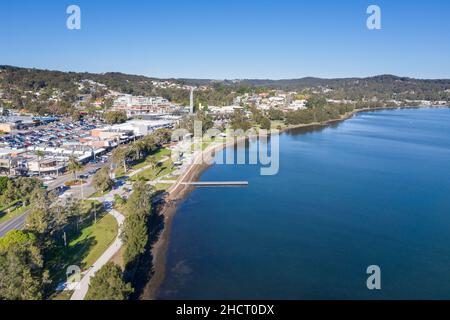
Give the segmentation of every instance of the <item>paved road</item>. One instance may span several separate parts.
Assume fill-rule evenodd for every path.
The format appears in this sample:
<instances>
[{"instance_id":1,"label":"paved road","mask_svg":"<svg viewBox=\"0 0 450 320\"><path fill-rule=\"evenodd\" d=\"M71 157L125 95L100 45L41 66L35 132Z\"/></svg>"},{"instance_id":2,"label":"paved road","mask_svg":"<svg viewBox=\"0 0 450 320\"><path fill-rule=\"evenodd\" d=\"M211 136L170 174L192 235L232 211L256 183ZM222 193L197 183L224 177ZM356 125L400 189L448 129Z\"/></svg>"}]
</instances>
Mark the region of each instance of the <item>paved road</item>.
<instances>
[{"instance_id":1,"label":"paved road","mask_svg":"<svg viewBox=\"0 0 450 320\"><path fill-rule=\"evenodd\" d=\"M7 221L1 224L0 225L0 238L10 231L15 230L20 230L23 226L27 216L30 214L31 210L27 210L22 214ZM52 181L48 185L48 190L50 191L64 185L68 181L73 180L73 174L65 174ZM100 163L86 166L79 174L85 174L92 170L105 166L109 166L111 164L108 162L106 163ZM84 198L86 198L96 191L89 184L83 187ZM71 195L77 197L81 197L81 187L76 187L68 191Z\"/></svg>"},{"instance_id":2,"label":"paved road","mask_svg":"<svg viewBox=\"0 0 450 320\"><path fill-rule=\"evenodd\" d=\"M26 218L30 212L30 210L27 210L21 215L13 218L8 221L1 224L0 227L0 237L3 237L7 233L12 230L20 230L22 227L24 223Z\"/></svg>"}]
</instances>

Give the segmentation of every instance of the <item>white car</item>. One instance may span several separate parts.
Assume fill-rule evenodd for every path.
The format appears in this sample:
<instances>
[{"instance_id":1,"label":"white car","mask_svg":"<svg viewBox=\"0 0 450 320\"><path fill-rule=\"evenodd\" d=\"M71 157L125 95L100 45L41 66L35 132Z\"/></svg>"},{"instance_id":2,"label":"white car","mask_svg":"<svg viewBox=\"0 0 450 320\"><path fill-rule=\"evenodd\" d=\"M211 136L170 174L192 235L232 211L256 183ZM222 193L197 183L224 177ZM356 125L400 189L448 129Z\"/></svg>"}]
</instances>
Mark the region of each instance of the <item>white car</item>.
<instances>
[{"instance_id":1,"label":"white car","mask_svg":"<svg viewBox=\"0 0 450 320\"><path fill-rule=\"evenodd\" d=\"M47 176L43 178L41 178L45 181L52 181L56 179L55 177Z\"/></svg>"}]
</instances>

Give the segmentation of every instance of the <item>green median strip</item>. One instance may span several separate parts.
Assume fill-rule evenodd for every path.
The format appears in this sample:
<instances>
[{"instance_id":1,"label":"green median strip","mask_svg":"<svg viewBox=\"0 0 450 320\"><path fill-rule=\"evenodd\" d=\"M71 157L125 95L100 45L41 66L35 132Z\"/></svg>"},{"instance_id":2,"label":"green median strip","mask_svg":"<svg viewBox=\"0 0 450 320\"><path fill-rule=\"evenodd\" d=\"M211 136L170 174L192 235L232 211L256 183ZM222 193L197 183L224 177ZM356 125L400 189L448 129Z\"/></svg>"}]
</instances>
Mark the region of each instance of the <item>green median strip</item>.
<instances>
[{"instance_id":1,"label":"green median strip","mask_svg":"<svg viewBox=\"0 0 450 320\"><path fill-rule=\"evenodd\" d=\"M2 211L5 213L0 213L0 224L5 223L14 218L21 215L22 214L31 207L29 206L24 206L26 207L20 206L14 209L9 212L6 211L8 210Z\"/></svg>"}]
</instances>

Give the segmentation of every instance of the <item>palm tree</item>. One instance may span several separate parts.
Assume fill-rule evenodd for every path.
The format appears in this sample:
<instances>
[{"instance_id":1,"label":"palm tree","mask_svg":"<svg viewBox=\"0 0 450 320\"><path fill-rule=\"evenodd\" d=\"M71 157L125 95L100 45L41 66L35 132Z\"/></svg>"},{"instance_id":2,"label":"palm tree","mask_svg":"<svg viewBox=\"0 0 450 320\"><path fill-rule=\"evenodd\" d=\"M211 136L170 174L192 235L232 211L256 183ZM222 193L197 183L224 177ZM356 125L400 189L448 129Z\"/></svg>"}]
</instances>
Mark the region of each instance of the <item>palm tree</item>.
<instances>
[{"instance_id":1,"label":"palm tree","mask_svg":"<svg viewBox=\"0 0 450 320\"><path fill-rule=\"evenodd\" d=\"M132 144L131 149L134 154L135 154L133 159L137 161L142 159L142 155L144 150L145 150L145 145L142 140L138 141L137 141Z\"/></svg>"},{"instance_id":2,"label":"palm tree","mask_svg":"<svg viewBox=\"0 0 450 320\"><path fill-rule=\"evenodd\" d=\"M38 150L36 151L36 155L38 158L38 168L39 176L41 176L40 164L42 159L45 155L45 154L42 150Z\"/></svg>"},{"instance_id":3,"label":"palm tree","mask_svg":"<svg viewBox=\"0 0 450 320\"><path fill-rule=\"evenodd\" d=\"M69 160L68 167L69 172L73 173L74 175L74 180L78 179L77 178L76 176L77 173L82 167L81 163L73 156L71 156Z\"/></svg>"},{"instance_id":4,"label":"palm tree","mask_svg":"<svg viewBox=\"0 0 450 320\"><path fill-rule=\"evenodd\" d=\"M142 140L143 142L143 144L147 153L151 153L156 149L157 141L156 141L154 136L152 135L148 135Z\"/></svg>"},{"instance_id":5,"label":"palm tree","mask_svg":"<svg viewBox=\"0 0 450 320\"><path fill-rule=\"evenodd\" d=\"M154 157L150 157L149 161L149 165L155 176L155 180L156 179L157 173L156 174L156 169L158 166L159 162Z\"/></svg>"},{"instance_id":6,"label":"palm tree","mask_svg":"<svg viewBox=\"0 0 450 320\"><path fill-rule=\"evenodd\" d=\"M117 165L123 165L125 174L127 171L127 165L126 163L128 159L130 152L129 148L125 146L123 146L115 149L112 154L112 160L113 164Z\"/></svg>"}]
</instances>

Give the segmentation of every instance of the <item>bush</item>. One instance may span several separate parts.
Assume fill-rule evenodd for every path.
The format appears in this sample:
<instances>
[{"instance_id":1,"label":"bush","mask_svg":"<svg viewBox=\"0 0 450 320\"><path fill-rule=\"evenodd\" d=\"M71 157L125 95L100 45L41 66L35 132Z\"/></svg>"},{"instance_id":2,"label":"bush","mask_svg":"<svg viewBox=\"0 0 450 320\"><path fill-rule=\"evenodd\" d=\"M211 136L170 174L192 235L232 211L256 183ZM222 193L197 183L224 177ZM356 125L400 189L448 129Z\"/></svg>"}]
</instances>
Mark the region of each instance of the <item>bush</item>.
<instances>
[{"instance_id":1,"label":"bush","mask_svg":"<svg viewBox=\"0 0 450 320\"><path fill-rule=\"evenodd\" d=\"M121 268L113 263L109 262L102 267L95 275L92 279L89 286L89 290L86 296L86 300L124 300L128 299L129 295L134 291L130 284L125 282L123 279L123 274Z\"/></svg>"}]
</instances>

